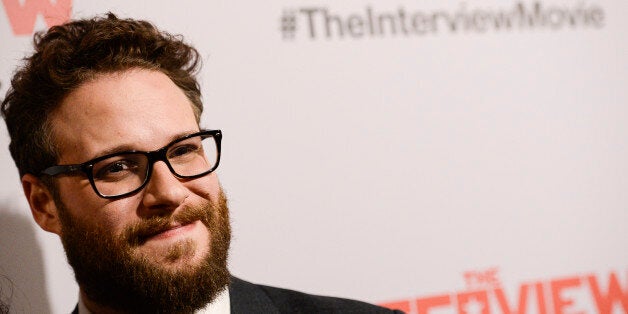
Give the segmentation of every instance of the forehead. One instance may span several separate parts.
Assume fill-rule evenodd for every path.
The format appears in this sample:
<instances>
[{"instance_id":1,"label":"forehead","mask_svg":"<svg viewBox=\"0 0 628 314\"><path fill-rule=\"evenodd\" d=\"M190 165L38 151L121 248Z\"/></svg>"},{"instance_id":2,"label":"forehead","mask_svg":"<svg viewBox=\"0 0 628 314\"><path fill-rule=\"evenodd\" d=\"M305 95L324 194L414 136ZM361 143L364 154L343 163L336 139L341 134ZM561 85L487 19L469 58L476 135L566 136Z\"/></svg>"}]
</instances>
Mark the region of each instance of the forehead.
<instances>
[{"instance_id":1,"label":"forehead","mask_svg":"<svg viewBox=\"0 0 628 314\"><path fill-rule=\"evenodd\" d=\"M165 74L157 71L135 69L109 74L102 74L85 83L69 94L52 114L49 121L52 127L53 138L60 155L60 163L78 163L98 156L105 152L115 150L119 147L143 150L151 150L161 147L180 134L194 132L199 129L190 101L185 95Z\"/></svg>"}]
</instances>

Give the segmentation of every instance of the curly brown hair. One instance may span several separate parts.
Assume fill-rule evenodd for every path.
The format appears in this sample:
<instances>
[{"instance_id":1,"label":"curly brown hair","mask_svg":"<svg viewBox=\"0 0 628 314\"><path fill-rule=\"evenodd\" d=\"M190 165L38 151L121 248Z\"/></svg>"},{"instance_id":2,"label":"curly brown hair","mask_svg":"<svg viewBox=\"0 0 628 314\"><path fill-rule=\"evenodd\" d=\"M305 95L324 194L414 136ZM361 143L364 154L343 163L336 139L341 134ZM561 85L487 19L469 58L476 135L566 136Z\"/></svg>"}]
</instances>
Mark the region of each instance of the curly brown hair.
<instances>
[{"instance_id":1,"label":"curly brown hair","mask_svg":"<svg viewBox=\"0 0 628 314\"><path fill-rule=\"evenodd\" d=\"M140 68L160 71L167 75L185 94L191 100L198 124L203 109L199 84L196 79L200 64L199 54L194 48L184 42L182 37L161 31L147 21L117 18L112 12L102 17L77 20L51 28L46 32L37 33L34 37L34 53L24 59L24 63L15 73L11 81L11 85L0 107L7 125L11 140L9 148L21 176L29 173L38 176L42 170L55 164L59 157L52 134L49 116L56 109L67 95L83 84L100 74L117 72L135 68Z\"/></svg>"}]
</instances>

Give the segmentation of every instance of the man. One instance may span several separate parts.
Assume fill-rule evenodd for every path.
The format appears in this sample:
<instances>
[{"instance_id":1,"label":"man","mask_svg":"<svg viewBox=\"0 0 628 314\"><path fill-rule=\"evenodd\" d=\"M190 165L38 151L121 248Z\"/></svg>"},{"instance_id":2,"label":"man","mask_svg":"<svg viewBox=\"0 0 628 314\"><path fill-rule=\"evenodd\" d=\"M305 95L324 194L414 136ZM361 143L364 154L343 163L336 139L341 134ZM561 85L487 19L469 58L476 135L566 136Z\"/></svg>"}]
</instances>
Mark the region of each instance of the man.
<instances>
[{"instance_id":1,"label":"man","mask_svg":"<svg viewBox=\"0 0 628 314\"><path fill-rule=\"evenodd\" d=\"M24 192L35 220L41 228L60 236L80 289L77 313L187 313L206 311L242 313L315 312L359 312L384 313L388 310L357 301L307 295L298 292L256 285L231 277L227 265L230 231L227 203L215 172L220 162L221 131L200 129L199 122L203 107L195 75L199 64L199 54L179 37L162 32L146 21L122 20L109 13L107 17L76 21L51 28L47 33L36 35L34 53L16 73L1 108L11 137L10 151L19 171Z\"/></svg>"}]
</instances>

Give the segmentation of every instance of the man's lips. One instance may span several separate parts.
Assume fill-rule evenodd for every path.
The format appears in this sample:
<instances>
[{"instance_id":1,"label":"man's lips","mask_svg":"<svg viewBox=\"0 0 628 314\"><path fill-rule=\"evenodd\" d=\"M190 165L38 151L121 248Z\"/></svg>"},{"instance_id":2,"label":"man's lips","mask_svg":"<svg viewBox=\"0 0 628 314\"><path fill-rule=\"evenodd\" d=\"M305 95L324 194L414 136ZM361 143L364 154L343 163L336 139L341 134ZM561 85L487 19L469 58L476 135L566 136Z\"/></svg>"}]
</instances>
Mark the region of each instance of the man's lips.
<instances>
[{"instance_id":1,"label":"man's lips","mask_svg":"<svg viewBox=\"0 0 628 314\"><path fill-rule=\"evenodd\" d=\"M190 230L194 227L194 223L189 223L183 224L179 223L175 223L154 230L142 236L142 242L155 239L155 240L164 239L175 236L179 234L184 233Z\"/></svg>"},{"instance_id":2,"label":"man's lips","mask_svg":"<svg viewBox=\"0 0 628 314\"><path fill-rule=\"evenodd\" d=\"M194 227L190 222L189 224L185 225L180 225L182 224L172 226L166 230L152 236L151 239L162 239L171 237L184 232L188 231Z\"/></svg>"},{"instance_id":3,"label":"man's lips","mask_svg":"<svg viewBox=\"0 0 628 314\"><path fill-rule=\"evenodd\" d=\"M138 246L143 245L147 240L162 238L167 238L185 232L190 231L200 224L209 225L209 217L206 207L185 207L175 215L171 216L158 216L148 218L126 228L124 236L129 244L133 246Z\"/></svg>"}]
</instances>

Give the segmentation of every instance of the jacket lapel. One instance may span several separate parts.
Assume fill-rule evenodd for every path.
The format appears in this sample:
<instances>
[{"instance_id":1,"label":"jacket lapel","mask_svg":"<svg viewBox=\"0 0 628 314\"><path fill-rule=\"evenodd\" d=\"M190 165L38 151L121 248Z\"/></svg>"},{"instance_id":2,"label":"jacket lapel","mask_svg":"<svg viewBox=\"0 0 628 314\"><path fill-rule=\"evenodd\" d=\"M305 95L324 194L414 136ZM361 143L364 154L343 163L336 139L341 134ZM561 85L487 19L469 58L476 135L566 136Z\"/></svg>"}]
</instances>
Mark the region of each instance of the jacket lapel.
<instances>
[{"instance_id":1,"label":"jacket lapel","mask_svg":"<svg viewBox=\"0 0 628 314\"><path fill-rule=\"evenodd\" d=\"M229 292L231 313L235 314L254 313L279 313L278 309L275 306L270 298L264 292L264 291L254 284L241 280L235 277L231 277L231 281L229 287Z\"/></svg>"}]
</instances>

